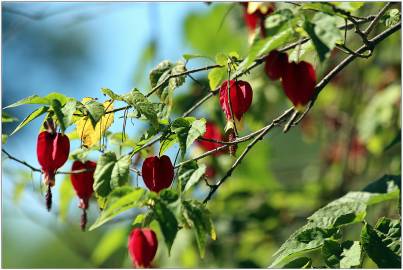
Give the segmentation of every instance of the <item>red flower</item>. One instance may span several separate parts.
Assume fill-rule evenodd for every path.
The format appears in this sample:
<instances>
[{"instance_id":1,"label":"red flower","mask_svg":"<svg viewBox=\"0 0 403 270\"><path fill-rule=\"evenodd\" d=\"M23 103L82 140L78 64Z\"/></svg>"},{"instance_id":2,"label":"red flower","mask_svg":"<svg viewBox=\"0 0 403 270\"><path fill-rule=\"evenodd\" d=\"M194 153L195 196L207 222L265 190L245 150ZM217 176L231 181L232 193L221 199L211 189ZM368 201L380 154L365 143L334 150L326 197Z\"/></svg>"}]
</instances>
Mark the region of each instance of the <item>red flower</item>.
<instances>
[{"instance_id":1,"label":"red flower","mask_svg":"<svg viewBox=\"0 0 403 270\"><path fill-rule=\"evenodd\" d=\"M134 266L138 267L142 267L149 268L151 262L155 256L158 247L158 243L156 235L154 231L150 229L141 228L136 228L132 230L132 231L129 237L128 244L128 250Z\"/></svg>"},{"instance_id":2,"label":"red flower","mask_svg":"<svg viewBox=\"0 0 403 270\"><path fill-rule=\"evenodd\" d=\"M297 109L299 109L307 104L312 97L314 93L316 82L316 78L315 71L311 64L304 61L297 63L293 62L288 64L285 72L282 78L282 85L286 95L292 102Z\"/></svg>"},{"instance_id":3,"label":"red flower","mask_svg":"<svg viewBox=\"0 0 403 270\"><path fill-rule=\"evenodd\" d=\"M171 184L173 180L174 174L174 168L168 156L165 155L160 158L156 156L147 158L143 163L142 170L142 175L145 185L152 191L157 192L157 193L163 189L168 188Z\"/></svg>"},{"instance_id":4,"label":"red flower","mask_svg":"<svg viewBox=\"0 0 403 270\"><path fill-rule=\"evenodd\" d=\"M71 182L77 195L80 199L80 203L79 207L83 209L88 209L88 202L93 192L93 185L94 179L93 177L96 166L96 163L91 161L87 161L83 163L77 160L72 164L72 171L83 170L88 170L87 172L71 174Z\"/></svg>"},{"instance_id":5,"label":"red flower","mask_svg":"<svg viewBox=\"0 0 403 270\"><path fill-rule=\"evenodd\" d=\"M203 137L202 138L215 140L218 141L222 141L222 135L220 130L218 126L211 122L207 122L206 125L206 132L205 132ZM219 147L222 146L221 144L202 140L198 140L197 142L201 147L207 151L210 151ZM219 155L219 152L214 153Z\"/></svg>"},{"instance_id":6,"label":"red flower","mask_svg":"<svg viewBox=\"0 0 403 270\"><path fill-rule=\"evenodd\" d=\"M265 32L264 23L266 17L271 14L274 10L274 5L271 3L263 3L265 2L257 3L253 3L253 6L249 6L252 4L247 2L242 2L241 4L243 5L244 9L244 19L245 23L249 30L249 31L253 32L259 24L261 28L261 34L263 38L265 36Z\"/></svg>"},{"instance_id":7,"label":"red flower","mask_svg":"<svg viewBox=\"0 0 403 270\"><path fill-rule=\"evenodd\" d=\"M239 81L230 80L230 97L232 111L236 118L240 120L245 112L248 110L251 104L253 95L252 88L248 82L239 80ZM220 103L222 109L226 115L227 121L232 119L229 100L228 95L228 81L224 81L220 89Z\"/></svg>"},{"instance_id":8,"label":"red flower","mask_svg":"<svg viewBox=\"0 0 403 270\"><path fill-rule=\"evenodd\" d=\"M266 59L265 65L265 69L266 73L271 80L276 80L281 78L285 72L287 68L288 64L288 56L286 53L282 53L276 50L272 50Z\"/></svg>"},{"instance_id":9,"label":"red flower","mask_svg":"<svg viewBox=\"0 0 403 270\"><path fill-rule=\"evenodd\" d=\"M38 135L37 144L37 155L38 161L44 173L44 181L45 185L53 186L55 183L55 174L56 170L60 168L67 160L69 155L70 145L68 137L66 135L59 133L51 133L47 131L43 131Z\"/></svg>"}]
</instances>

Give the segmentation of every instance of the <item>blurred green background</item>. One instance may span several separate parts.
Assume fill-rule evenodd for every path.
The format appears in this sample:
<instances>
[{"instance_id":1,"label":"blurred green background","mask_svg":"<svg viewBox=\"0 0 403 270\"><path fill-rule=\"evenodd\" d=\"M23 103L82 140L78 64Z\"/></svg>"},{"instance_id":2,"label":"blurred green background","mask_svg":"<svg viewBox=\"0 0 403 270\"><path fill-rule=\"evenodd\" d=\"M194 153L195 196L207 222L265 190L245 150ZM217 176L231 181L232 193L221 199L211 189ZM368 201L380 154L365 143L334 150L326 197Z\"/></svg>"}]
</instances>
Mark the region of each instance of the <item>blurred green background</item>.
<instances>
[{"instance_id":1,"label":"blurred green background","mask_svg":"<svg viewBox=\"0 0 403 270\"><path fill-rule=\"evenodd\" d=\"M276 129L256 146L208 204L217 230L217 240L208 242L205 258L200 258L192 231L180 230L169 258L162 240L153 265L160 267L267 267L273 260L272 255L292 232L305 223L305 219L317 209L351 190L359 190L372 181L385 174L399 174L401 170L401 157L400 144L389 145L401 135L401 37L399 31L380 44L370 59L358 59L348 66L322 91L315 106L299 127L293 128L286 134ZM7 3L2 5L3 107L26 96L57 91L79 99L86 96L103 98L98 89L105 86L121 94L135 86L146 91L148 87L148 71L164 59L178 61L183 53L193 53L213 57L220 52L237 51L242 58L246 55L248 46L248 33L242 18L243 7L239 4L197 3ZM30 174L30 170L2 157L2 268L63 268L132 267L126 249L129 226L137 214L135 210L124 213L98 230L82 233L79 229L79 213L68 178L59 175L55 190L54 207L51 213L46 212L38 174ZM251 109L245 116L242 135L262 127L290 106L279 83L270 81L260 67L242 77L252 85L254 93ZM41 119L37 120L9 139L3 147L12 154L38 167L35 154L35 142ZM208 91L207 72L193 76L200 82L189 80L175 94L173 113L179 116ZM226 122L219 106L218 97L214 97L193 114L216 122L223 128ZM326 62L320 63L313 51L302 56L314 65L319 79L346 56L336 50ZM219 179L235 159L228 156L204 159L207 164L213 164L217 170L215 178ZM393 216L395 206L387 204L374 208L369 219L389 214ZM356 14L364 16L373 14L381 7L382 3L366 3ZM22 120L30 111L29 106L5 111ZM211 64L207 59L193 59L188 68ZM99 212L94 203L90 209L89 224L94 221ZM201 184L193 196L202 199L208 190ZM127 131L134 139L142 131L138 127L129 126ZM16 123L2 124L3 133L11 133ZM359 40L352 37L349 41L349 47L356 48ZM359 239L359 232L352 230L349 235L352 240ZM365 261L363 266L374 267L372 261ZM201 151L195 147L190 157ZM115 121L117 131L121 122ZM62 167L67 171L71 163ZM246 144L238 148L239 154Z\"/></svg>"}]
</instances>

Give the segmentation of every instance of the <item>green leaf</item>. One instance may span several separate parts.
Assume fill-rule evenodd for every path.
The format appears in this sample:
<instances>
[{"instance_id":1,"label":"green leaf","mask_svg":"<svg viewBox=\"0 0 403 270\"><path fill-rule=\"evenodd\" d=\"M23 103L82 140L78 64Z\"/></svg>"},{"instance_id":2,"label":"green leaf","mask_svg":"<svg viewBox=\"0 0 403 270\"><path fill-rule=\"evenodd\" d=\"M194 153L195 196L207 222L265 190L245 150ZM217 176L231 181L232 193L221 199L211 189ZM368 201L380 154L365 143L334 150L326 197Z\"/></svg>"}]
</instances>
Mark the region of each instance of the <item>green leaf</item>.
<instances>
[{"instance_id":1,"label":"green leaf","mask_svg":"<svg viewBox=\"0 0 403 270\"><path fill-rule=\"evenodd\" d=\"M384 241L387 240L382 238L383 234L379 232L366 222L362 228L361 235L361 239L363 247L368 256L381 268L401 268L401 259L400 254L396 254L388 245L388 241Z\"/></svg>"},{"instance_id":2,"label":"green leaf","mask_svg":"<svg viewBox=\"0 0 403 270\"><path fill-rule=\"evenodd\" d=\"M61 110L61 111L63 115L62 121L64 124L64 125L66 128L73 124L73 117L75 112L77 108L78 102L75 100L69 100L63 107ZM60 119L59 120L60 122Z\"/></svg>"},{"instance_id":3,"label":"green leaf","mask_svg":"<svg viewBox=\"0 0 403 270\"><path fill-rule=\"evenodd\" d=\"M45 106L39 108L34 111L23 120L15 129L10 135L10 136L14 134L18 131L23 127L33 120L45 113L48 112L49 107Z\"/></svg>"},{"instance_id":4,"label":"green leaf","mask_svg":"<svg viewBox=\"0 0 403 270\"><path fill-rule=\"evenodd\" d=\"M54 99L53 101L52 99L52 108L54 112L59 123L60 127L62 131L63 134L66 129L66 127L64 121L64 117L63 113L61 109L62 109L62 105L59 100Z\"/></svg>"},{"instance_id":5,"label":"green leaf","mask_svg":"<svg viewBox=\"0 0 403 270\"><path fill-rule=\"evenodd\" d=\"M270 267L280 266L297 257L309 251L320 248L324 244L324 240L332 236L337 232L339 227L360 222L364 220L367 206L390 200L399 199L399 190L396 185L389 184L390 188L374 189L386 181L382 179L376 181L374 185L371 189L365 188L373 192L364 191L360 192L349 192L344 196L330 203L317 211L308 218L308 223L293 233L289 238L273 256L277 257Z\"/></svg>"},{"instance_id":6,"label":"green leaf","mask_svg":"<svg viewBox=\"0 0 403 270\"><path fill-rule=\"evenodd\" d=\"M180 188L181 192L182 191L184 190L187 183L193 174L198 168L198 165L196 161L193 161L186 163L179 168L178 173L178 184Z\"/></svg>"},{"instance_id":7,"label":"green leaf","mask_svg":"<svg viewBox=\"0 0 403 270\"><path fill-rule=\"evenodd\" d=\"M97 265L101 265L117 251L122 248L126 244L128 232L126 228L122 227L116 226L107 231L97 243L91 257L92 261Z\"/></svg>"},{"instance_id":8,"label":"green leaf","mask_svg":"<svg viewBox=\"0 0 403 270\"><path fill-rule=\"evenodd\" d=\"M205 133L205 128L206 120L204 119L195 120L195 117L188 117L184 118L178 118L172 123L171 128L172 132L176 133L178 138L181 151L182 157L184 156L188 147L199 137Z\"/></svg>"},{"instance_id":9,"label":"green leaf","mask_svg":"<svg viewBox=\"0 0 403 270\"><path fill-rule=\"evenodd\" d=\"M221 82L225 80L227 76L227 69L224 67L220 68L215 68L209 71L208 76L209 84L210 88L212 91L216 89L221 83Z\"/></svg>"},{"instance_id":10,"label":"green leaf","mask_svg":"<svg viewBox=\"0 0 403 270\"><path fill-rule=\"evenodd\" d=\"M330 55L330 51L335 47L336 43L343 39L340 31L336 24L337 22L335 17L328 15L324 13L316 13L312 21L306 20L304 24L304 29L310 37L315 47L318 54L320 60L323 61Z\"/></svg>"},{"instance_id":11,"label":"green leaf","mask_svg":"<svg viewBox=\"0 0 403 270\"><path fill-rule=\"evenodd\" d=\"M175 134L170 134L169 136L164 138L161 142L160 151L160 155L162 155L164 153L171 147L175 144L178 143L178 136Z\"/></svg>"},{"instance_id":12,"label":"green leaf","mask_svg":"<svg viewBox=\"0 0 403 270\"><path fill-rule=\"evenodd\" d=\"M191 224L194 230L200 254L203 259L205 252L206 236L210 235L213 240L216 237L215 232L209 211L206 209L204 205L196 201L184 201L182 202L184 209L183 213L185 218L190 222L187 223Z\"/></svg>"},{"instance_id":13,"label":"green leaf","mask_svg":"<svg viewBox=\"0 0 403 270\"><path fill-rule=\"evenodd\" d=\"M16 102L4 108L9 108L16 107L21 105L30 104L39 104L52 106L52 100L56 99L57 100L63 105L67 102L68 98L64 95L56 92L53 92L47 95L48 96L41 97L37 95L33 95Z\"/></svg>"},{"instance_id":14,"label":"green leaf","mask_svg":"<svg viewBox=\"0 0 403 270\"><path fill-rule=\"evenodd\" d=\"M205 58L211 60L213 60L210 57L199 54L183 54L182 57L187 61L188 61L192 59L199 58Z\"/></svg>"},{"instance_id":15,"label":"green leaf","mask_svg":"<svg viewBox=\"0 0 403 270\"><path fill-rule=\"evenodd\" d=\"M283 268L289 269L292 268L303 268L301 269L311 268L312 264L312 260L310 258L306 257L300 257L290 262L283 266Z\"/></svg>"},{"instance_id":16,"label":"green leaf","mask_svg":"<svg viewBox=\"0 0 403 270\"><path fill-rule=\"evenodd\" d=\"M2 112L2 123L9 123L18 121L18 119L16 117L12 116L9 114L3 111Z\"/></svg>"},{"instance_id":17,"label":"green leaf","mask_svg":"<svg viewBox=\"0 0 403 270\"><path fill-rule=\"evenodd\" d=\"M164 201L169 204L176 202L179 198L179 196L177 192L171 189L165 189L159 193L160 198Z\"/></svg>"},{"instance_id":18,"label":"green leaf","mask_svg":"<svg viewBox=\"0 0 403 270\"><path fill-rule=\"evenodd\" d=\"M294 32L289 28L288 28L272 36L259 40L251 46L248 56L245 59L238 67L238 73L245 71L256 59L283 45L290 40Z\"/></svg>"},{"instance_id":19,"label":"green leaf","mask_svg":"<svg viewBox=\"0 0 403 270\"><path fill-rule=\"evenodd\" d=\"M115 93L110 89L106 88L102 88L101 91L103 94L108 96L113 100L124 101L124 98L122 96Z\"/></svg>"},{"instance_id":20,"label":"green leaf","mask_svg":"<svg viewBox=\"0 0 403 270\"><path fill-rule=\"evenodd\" d=\"M72 200L75 196L75 193L73 189L72 185L70 181L70 176L68 176L63 179L61 186L60 184L59 193L59 218L63 221L65 221L68 216L68 211Z\"/></svg>"},{"instance_id":21,"label":"green leaf","mask_svg":"<svg viewBox=\"0 0 403 270\"><path fill-rule=\"evenodd\" d=\"M157 199L155 201L155 206L154 204L153 210L155 217L158 222L165 240L166 245L168 249L168 254L170 254L171 248L176 236L178 229L178 223L176 218L173 212L172 212L164 201Z\"/></svg>"},{"instance_id":22,"label":"green leaf","mask_svg":"<svg viewBox=\"0 0 403 270\"><path fill-rule=\"evenodd\" d=\"M350 12L356 11L357 10L363 6L365 2L353 2L349 1L351 2L331 2L332 5L336 6L336 7L344 10Z\"/></svg>"},{"instance_id":23,"label":"green leaf","mask_svg":"<svg viewBox=\"0 0 403 270\"><path fill-rule=\"evenodd\" d=\"M153 104L149 102L147 98L137 89L133 89L132 91L124 95L123 94L124 101L128 103L128 104L136 109L138 113L142 115L147 118L154 127L159 127L157 113L154 108Z\"/></svg>"},{"instance_id":24,"label":"green leaf","mask_svg":"<svg viewBox=\"0 0 403 270\"><path fill-rule=\"evenodd\" d=\"M113 169L117 160L115 152L105 152L98 160L96 168L94 172L94 182L93 187L95 192L101 197L105 197L112 191L110 183Z\"/></svg>"},{"instance_id":25,"label":"green leaf","mask_svg":"<svg viewBox=\"0 0 403 270\"><path fill-rule=\"evenodd\" d=\"M105 115L105 108L103 104L98 102L94 100L90 100L90 101L84 103L85 108L87 109L89 118L93 127L95 128L96 125L102 117L103 116Z\"/></svg>"},{"instance_id":26,"label":"green leaf","mask_svg":"<svg viewBox=\"0 0 403 270\"><path fill-rule=\"evenodd\" d=\"M294 16L291 10L289 9L281 9L268 16L267 16L265 20L265 24L266 34L272 36L279 32L283 27L287 26L291 19L292 20Z\"/></svg>"},{"instance_id":27,"label":"green leaf","mask_svg":"<svg viewBox=\"0 0 403 270\"><path fill-rule=\"evenodd\" d=\"M151 71L149 76L150 80L151 87L154 88L158 83L162 75L171 69L173 65L174 64L167 60L165 60L160 63Z\"/></svg>"},{"instance_id":28,"label":"green leaf","mask_svg":"<svg viewBox=\"0 0 403 270\"><path fill-rule=\"evenodd\" d=\"M146 191L143 189L139 188L119 187L112 192L108 198L108 201L105 209L101 213L97 219L94 223L89 229L90 231L95 229L99 227L112 219L119 214L130 209L138 207L142 207L144 202Z\"/></svg>"},{"instance_id":29,"label":"green leaf","mask_svg":"<svg viewBox=\"0 0 403 270\"><path fill-rule=\"evenodd\" d=\"M206 171L206 166L207 165L203 164L198 167L191 175L185 186L184 190L185 192L188 190L200 180L204 175Z\"/></svg>"},{"instance_id":30,"label":"green leaf","mask_svg":"<svg viewBox=\"0 0 403 270\"><path fill-rule=\"evenodd\" d=\"M131 162L130 156L126 155L119 158L114 165L111 175L110 185L112 189L125 185L128 181L129 175L129 170Z\"/></svg>"},{"instance_id":31,"label":"green leaf","mask_svg":"<svg viewBox=\"0 0 403 270\"><path fill-rule=\"evenodd\" d=\"M330 239L326 239L322 248L322 252L326 265L332 268L355 268L360 266L362 262L362 258L361 245L359 241L345 241L340 245L337 241Z\"/></svg>"}]
</instances>

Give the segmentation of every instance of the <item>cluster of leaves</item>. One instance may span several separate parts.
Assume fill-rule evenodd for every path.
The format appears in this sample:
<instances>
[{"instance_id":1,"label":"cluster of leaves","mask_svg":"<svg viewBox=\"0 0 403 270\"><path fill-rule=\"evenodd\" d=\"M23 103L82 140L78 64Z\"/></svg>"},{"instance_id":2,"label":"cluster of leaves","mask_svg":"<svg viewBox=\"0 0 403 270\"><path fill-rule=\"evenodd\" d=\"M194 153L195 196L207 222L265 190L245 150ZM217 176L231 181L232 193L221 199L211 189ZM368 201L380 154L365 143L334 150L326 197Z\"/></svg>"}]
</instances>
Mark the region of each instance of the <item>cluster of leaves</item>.
<instances>
[{"instance_id":1,"label":"cluster of leaves","mask_svg":"<svg viewBox=\"0 0 403 270\"><path fill-rule=\"evenodd\" d=\"M400 220L383 217L379 219L374 229L365 219L368 206L387 201L400 199L401 175L386 175L364 188L362 192L350 192L320 209L308 218L308 223L293 233L274 255L276 258L272 266L288 268L312 268L312 259L308 257L301 257L301 255L317 250L321 251L322 262L331 268L348 268L361 267L365 252L380 268L395 268L401 266ZM361 241L343 240L343 231L346 227L360 222L363 224L361 232Z\"/></svg>"}]
</instances>

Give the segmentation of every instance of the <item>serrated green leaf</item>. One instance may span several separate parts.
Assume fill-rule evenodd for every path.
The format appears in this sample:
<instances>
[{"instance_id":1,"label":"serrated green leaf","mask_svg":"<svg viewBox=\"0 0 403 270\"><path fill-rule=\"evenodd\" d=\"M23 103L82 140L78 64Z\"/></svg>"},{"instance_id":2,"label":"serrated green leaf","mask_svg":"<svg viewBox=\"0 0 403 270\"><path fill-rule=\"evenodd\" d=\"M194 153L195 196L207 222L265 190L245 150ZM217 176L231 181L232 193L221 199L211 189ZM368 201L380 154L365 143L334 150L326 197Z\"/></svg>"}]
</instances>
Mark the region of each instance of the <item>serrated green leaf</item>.
<instances>
[{"instance_id":1,"label":"serrated green leaf","mask_svg":"<svg viewBox=\"0 0 403 270\"><path fill-rule=\"evenodd\" d=\"M67 102L68 98L64 95L56 92L53 92L47 95L48 96L41 97L37 95L33 95L16 102L4 108L9 108L16 107L21 105L30 104L36 104L47 105L51 106L52 104L52 100L56 99L57 100L63 105Z\"/></svg>"},{"instance_id":2,"label":"serrated green leaf","mask_svg":"<svg viewBox=\"0 0 403 270\"><path fill-rule=\"evenodd\" d=\"M14 134L18 131L23 127L33 120L45 113L48 112L49 107L45 106L39 108L34 111L23 120L15 129L10 135L10 136Z\"/></svg>"},{"instance_id":3,"label":"serrated green leaf","mask_svg":"<svg viewBox=\"0 0 403 270\"><path fill-rule=\"evenodd\" d=\"M359 241L345 241L340 245L337 241L330 239L326 239L322 248L322 252L326 265L331 268L352 268L359 267L362 262L361 245Z\"/></svg>"},{"instance_id":4,"label":"serrated green leaf","mask_svg":"<svg viewBox=\"0 0 403 270\"><path fill-rule=\"evenodd\" d=\"M106 88L102 88L101 91L103 94L109 96L111 99L119 101L124 101L124 98L122 96L115 93L110 89Z\"/></svg>"},{"instance_id":5,"label":"serrated green leaf","mask_svg":"<svg viewBox=\"0 0 403 270\"><path fill-rule=\"evenodd\" d=\"M372 226L367 223L365 223L362 229L361 234L361 241L365 251L368 256L381 268L401 268L401 259L400 254L398 255L391 250L378 233L377 230L373 229Z\"/></svg>"},{"instance_id":6,"label":"serrated green leaf","mask_svg":"<svg viewBox=\"0 0 403 270\"><path fill-rule=\"evenodd\" d=\"M73 124L73 117L75 112L77 108L78 102L75 100L70 100L66 102L66 104L62 107L61 111L63 116L62 119L62 121L64 125L66 128ZM60 119L59 120L60 122Z\"/></svg>"},{"instance_id":7,"label":"serrated green leaf","mask_svg":"<svg viewBox=\"0 0 403 270\"><path fill-rule=\"evenodd\" d=\"M139 113L147 118L154 127L159 127L157 113L152 103L150 103L146 97L137 89L133 89L132 91L124 95L123 94L124 101L128 103L128 104L136 109Z\"/></svg>"},{"instance_id":8,"label":"serrated green leaf","mask_svg":"<svg viewBox=\"0 0 403 270\"><path fill-rule=\"evenodd\" d=\"M399 190L394 184L392 188L380 189L367 189L375 192L361 191L363 192L349 192L344 196L332 202L315 212L312 216L308 217L309 222L292 234L289 238L273 256L277 257L270 267L283 265L294 258L309 251L320 248L323 244L325 239L333 235L337 232L339 227L360 222L364 220L367 206L385 201L399 198ZM376 182L380 183L384 181L377 180Z\"/></svg>"},{"instance_id":9,"label":"serrated green leaf","mask_svg":"<svg viewBox=\"0 0 403 270\"><path fill-rule=\"evenodd\" d=\"M95 128L100 119L105 115L105 108L103 104L98 102L94 100L90 100L86 102L85 101L84 105L87 110L89 118L93 127Z\"/></svg>"},{"instance_id":10,"label":"serrated green leaf","mask_svg":"<svg viewBox=\"0 0 403 270\"><path fill-rule=\"evenodd\" d=\"M16 117L12 116L9 114L3 111L2 112L2 123L9 123L18 121L18 119Z\"/></svg>"},{"instance_id":11,"label":"serrated green leaf","mask_svg":"<svg viewBox=\"0 0 403 270\"><path fill-rule=\"evenodd\" d=\"M293 269L298 268L302 269L311 268L312 264L312 260L310 258L306 257L300 257L290 262L282 267L286 269L295 268Z\"/></svg>"},{"instance_id":12,"label":"serrated green leaf","mask_svg":"<svg viewBox=\"0 0 403 270\"><path fill-rule=\"evenodd\" d=\"M98 159L96 168L94 172L94 182L93 186L94 190L100 197L105 197L112 191L110 183L113 169L117 160L115 152L106 152Z\"/></svg>"},{"instance_id":13,"label":"serrated green leaf","mask_svg":"<svg viewBox=\"0 0 403 270\"><path fill-rule=\"evenodd\" d=\"M98 242L92 254L91 258L93 262L97 265L101 265L117 251L121 248L126 244L128 232L127 228L123 227L116 226L107 231Z\"/></svg>"},{"instance_id":14,"label":"serrated green leaf","mask_svg":"<svg viewBox=\"0 0 403 270\"><path fill-rule=\"evenodd\" d=\"M157 199L155 201L155 206L154 204L153 210L155 217L158 222L165 240L166 245L168 249L168 254L170 254L171 248L175 239L178 229L178 223L176 218L173 212L172 212L164 201Z\"/></svg>"},{"instance_id":15,"label":"serrated green leaf","mask_svg":"<svg viewBox=\"0 0 403 270\"><path fill-rule=\"evenodd\" d=\"M95 229L99 227L107 222L112 219L119 214L130 209L138 207L142 207L144 202L146 191L140 188L121 187L116 189L112 192L108 198L108 201L106 206L92 226L90 227L90 231Z\"/></svg>"},{"instance_id":16,"label":"serrated green leaf","mask_svg":"<svg viewBox=\"0 0 403 270\"><path fill-rule=\"evenodd\" d=\"M111 175L110 186L111 184L111 189L115 189L116 188L124 185L128 182L129 174L129 170L131 162L130 156L126 155L119 158L114 165Z\"/></svg>"},{"instance_id":17,"label":"serrated green leaf","mask_svg":"<svg viewBox=\"0 0 403 270\"><path fill-rule=\"evenodd\" d=\"M210 215L208 211L203 204L195 201L184 201L182 202L184 209L183 213L186 219L189 220L194 230L200 254L203 259L205 252L206 238L209 234L213 240L215 237L215 231L211 219Z\"/></svg>"},{"instance_id":18,"label":"serrated green leaf","mask_svg":"<svg viewBox=\"0 0 403 270\"><path fill-rule=\"evenodd\" d=\"M187 117L185 118L178 118L172 123L171 127L171 131L176 134L179 142L182 157L184 156L188 147L199 137L205 133L205 129L206 119L201 119L197 120L192 117Z\"/></svg>"},{"instance_id":19,"label":"serrated green leaf","mask_svg":"<svg viewBox=\"0 0 403 270\"><path fill-rule=\"evenodd\" d=\"M281 9L266 17L264 25L265 26L266 34L267 35L273 36L289 24L290 20L292 20L294 16L291 10L289 9Z\"/></svg>"},{"instance_id":20,"label":"serrated green leaf","mask_svg":"<svg viewBox=\"0 0 403 270\"><path fill-rule=\"evenodd\" d=\"M205 164L201 164L196 170L194 170L189 179L186 183L184 190L185 192L188 190L200 180L204 175L206 171L206 166Z\"/></svg>"},{"instance_id":21,"label":"serrated green leaf","mask_svg":"<svg viewBox=\"0 0 403 270\"><path fill-rule=\"evenodd\" d=\"M165 60L160 63L151 71L149 76L150 80L151 87L154 88L158 83L158 82L163 74L167 71L171 69L173 65L170 61L166 60Z\"/></svg>"},{"instance_id":22,"label":"serrated green leaf","mask_svg":"<svg viewBox=\"0 0 403 270\"><path fill-rule=\"evenodd\" d=\"M189 162L181 166L178 171L178 184L182 192L184 190L187 183L194 172L198 169L198 165L196 161L191 161L193 162Z\"/></svg>"},{"instance_id":23,"label":"serrated green leaf","mask_svg":"<svg viewBox=\"0 0 403 270\"><path fill-rule=\"evenodd\" d=\"M311 22L306 20L304 24L304 29L308 34L317 51L320 61L324 61L330 54L330 51L335 47L336 43L342 41L342 34L337 26L335 17L324 13L316 13Z\"/></svg>"}]
</instances>

